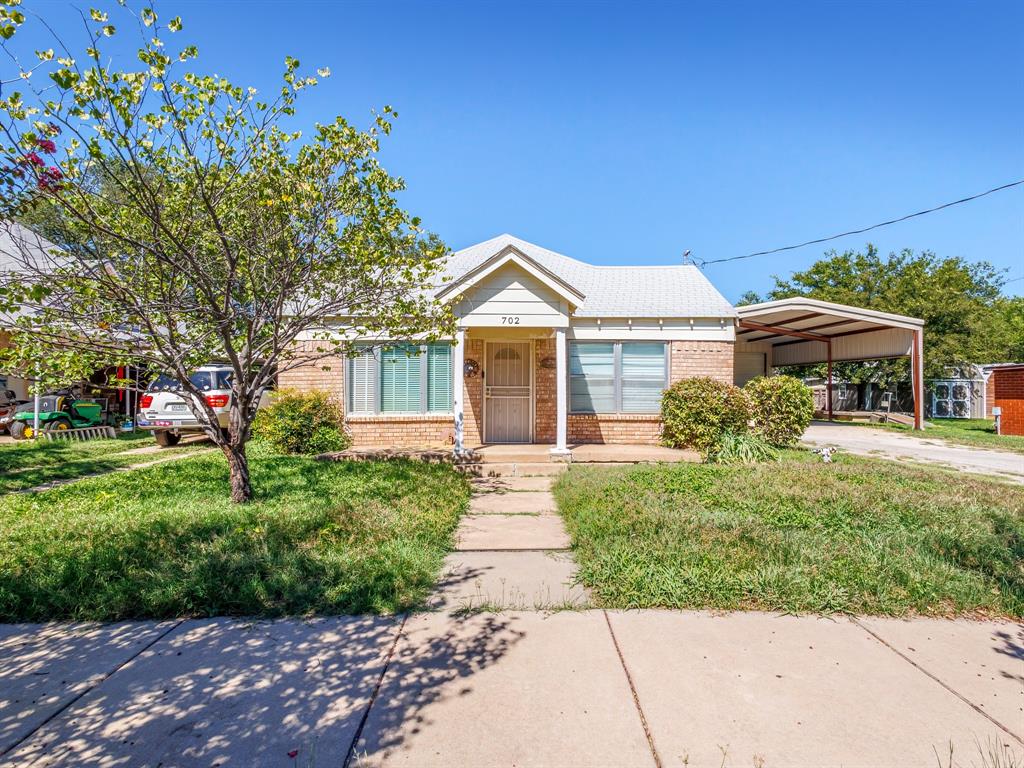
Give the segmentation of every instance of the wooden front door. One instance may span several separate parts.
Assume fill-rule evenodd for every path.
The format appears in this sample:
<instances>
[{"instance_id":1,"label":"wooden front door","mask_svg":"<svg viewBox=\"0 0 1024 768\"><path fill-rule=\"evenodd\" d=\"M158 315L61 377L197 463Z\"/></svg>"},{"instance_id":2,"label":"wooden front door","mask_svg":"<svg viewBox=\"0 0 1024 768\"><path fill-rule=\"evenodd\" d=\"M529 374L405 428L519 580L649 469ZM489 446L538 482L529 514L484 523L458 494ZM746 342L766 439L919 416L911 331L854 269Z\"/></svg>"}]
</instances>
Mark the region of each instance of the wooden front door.
<instances>
[{"instance_id":1,"label":"wooden front door","mask_svg":"<svg viewBox=\"0 0 1024 768\"><path fill-rule=\"evenodd\" d=\"M532 386L531 342L487 342L486 365L484 371L485 399L484 430L486 443L530 443L532 438L531 421L533 392Z\"/></svg>"}]
</instances>

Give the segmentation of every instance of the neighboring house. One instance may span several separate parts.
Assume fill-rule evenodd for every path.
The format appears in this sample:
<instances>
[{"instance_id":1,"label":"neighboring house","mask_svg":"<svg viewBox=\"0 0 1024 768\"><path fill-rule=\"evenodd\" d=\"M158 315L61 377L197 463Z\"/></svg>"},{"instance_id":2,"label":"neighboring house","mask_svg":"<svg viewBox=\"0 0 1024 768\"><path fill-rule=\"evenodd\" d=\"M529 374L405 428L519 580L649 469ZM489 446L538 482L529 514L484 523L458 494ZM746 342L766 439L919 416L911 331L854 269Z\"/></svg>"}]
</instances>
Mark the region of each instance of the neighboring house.
<instances>
[{"instance_id":1,"label":"neighboring house","mask_svg":"<svg viewBox=\"0 0 1024 768\"><path fill-rule=\"evenodd\" d=\"M10 221L0 221L0 278L16 277L22 270L22 264L29 260L39 263L45 263L50 260L50 252L57 248L52 243L28 229ZM28 396L29 380L23 377L24 372L12 371L0 371L0 390L9 389L15 392L17 398L25 400ZM0 349L10 344L9 330L14 324L19 312L0 312Z\"/></svg>"},{"instance_id":2,"label":"neighboring house","mask_svg":"<svg viewBox=\"0 0 1024 768\"><path fill-rule=\"evenodd\" d=\"M1024 364L1000 364L991 367L989 380L992 384L991 393L991 403L1000 409L999 426L999 433L1007 435L1024 435Z\"/></svg>"},{"instance_id":3,"label":"neighboring house","mask_svg":"<svg viewBox=\"0 0 1024 768\"><path fill-rule=\"evenodd\" d=\"M995 399L993 372L1001 368L1021 365L1017 363L993 363L971 365L955 369L950 369L946 377L929 380L927 384L927 401L929 417L974 419L992 418Z\"/></svg>"},{"instance_id":4,"label":"neighboring house","mask_svg":"<svg viewBox=\"0 0 1024 768\"><path fill-rule=\"evenodd\" d=\"M735 309L695 266L593 266L506 234L452 254L435 296L451 303L460 328L453 340L421 345L370 346L346 360L318 361L280 375L279 386L327 390L345 403L348 423L357 444L403 446L453 444L458 448L494 443L536 443L552 445L553 454L567 454L570 445L581 443L657 443L660 435L660 401L663 390L680 379L705 375L727 383L739 383L770 372L772 365L823 361L835 351L836 360L916 354L915 372L920 370L921 321L801 298Z\"/></svg>"}]
</instances>

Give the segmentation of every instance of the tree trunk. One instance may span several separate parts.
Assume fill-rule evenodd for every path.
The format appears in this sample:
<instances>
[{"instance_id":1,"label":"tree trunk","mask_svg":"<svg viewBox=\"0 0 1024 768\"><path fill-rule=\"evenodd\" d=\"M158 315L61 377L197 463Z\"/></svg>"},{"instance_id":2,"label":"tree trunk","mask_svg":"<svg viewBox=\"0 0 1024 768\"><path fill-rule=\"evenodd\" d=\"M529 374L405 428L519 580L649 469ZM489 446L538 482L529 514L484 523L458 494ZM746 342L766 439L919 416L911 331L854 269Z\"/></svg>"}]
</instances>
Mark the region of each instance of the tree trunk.
<instances>
[{"instance_id":1,"label":"tree trunk","mask_svg":"<svg viewBox=\"0 0 1024 768\"><path fill-rule=\"evenodd\" d=\"M253 496L248 464L244 443L238 446L228 443L222 447L228 463L230 473L231 499L233 503L245 503L251 500Z\"/></svg>"}]
</instances>

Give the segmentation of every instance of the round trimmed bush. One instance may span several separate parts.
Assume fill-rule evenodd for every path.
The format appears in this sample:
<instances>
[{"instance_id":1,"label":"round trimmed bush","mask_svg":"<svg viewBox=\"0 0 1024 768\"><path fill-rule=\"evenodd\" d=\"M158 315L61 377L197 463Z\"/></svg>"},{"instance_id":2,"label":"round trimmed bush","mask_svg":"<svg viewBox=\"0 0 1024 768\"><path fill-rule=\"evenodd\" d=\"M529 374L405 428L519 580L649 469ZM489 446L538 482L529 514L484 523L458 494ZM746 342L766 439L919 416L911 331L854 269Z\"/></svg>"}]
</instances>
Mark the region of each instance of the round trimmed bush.
<instances>
[{"instance_id":1,"label":"round trimmed bush","mask_svg":"<svg viewBox=\"0 0 1024 768\"><path fill-rule=\"evenodd\" d=\"M293 390L282 390L273 394L271 403L257 414L253 427L253 437L265 440L279 452L291 454L315 454L343 450L352 442L345 430L343 409L327 392L301 392Z\"/></svg>"},{"instance_id":2,"label":"round trimmed bush","mask_svg":"<svg viewBox=\"0 0 1024 768\"><path fill-rule=\"evenodd\" d=\"M771 445L778 447L788 447L796 444L807 428L813 416L814 404L811 389L792 376L771 376L752 379L744 387L751 409L754 424L753 431Z\"/></svg>"},{"instance_id":3,"label":"round trimmed bush","mask_svg":"<svg viewBox=\"0 0 1024 768\"><path fill-rule=\"evenodd\" d=\"M677 448L693 448L706 454L717 446L725 433L740 434L747 433L750 409L743 391L739 388L707 377L680 380L663 393L661 411L663 423L663 441L667 446Z\"/></svg>"}]
</instances>

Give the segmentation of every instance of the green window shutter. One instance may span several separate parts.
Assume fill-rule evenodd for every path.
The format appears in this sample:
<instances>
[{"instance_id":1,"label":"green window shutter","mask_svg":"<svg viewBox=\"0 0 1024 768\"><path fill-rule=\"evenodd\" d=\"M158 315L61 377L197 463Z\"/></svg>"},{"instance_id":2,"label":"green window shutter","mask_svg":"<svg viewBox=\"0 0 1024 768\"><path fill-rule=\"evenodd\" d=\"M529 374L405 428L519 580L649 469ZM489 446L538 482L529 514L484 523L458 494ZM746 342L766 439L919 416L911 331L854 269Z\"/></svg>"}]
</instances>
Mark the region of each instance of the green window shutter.
<instances>
[{"instance_id":1,"label":"green window shutter","mask_svg":"<svg viewBox=\"0 0 1024 768\"><path fill-rule=\"evenodd\" d=\"M380 412L385 413L409 413L421 411L420 389L421 385L421 359L418 346L403 344L381 350L380 377Z\"/></svg>"},{"instance_id":2,"label":"green window shutter","mask_svg":"<svg viewBox=\"0 0 1024 768\"><path fill-rule=\"evenodd\" d=\"M453 408L453 380L451 343L435 343L427 346L427 411L432 412L451 412Z\"/></svg>"},{"instance_id":3,"label":"green window shutter","mask_svg":"<svg viewBox=\"0 0 1024 768\"><path fill-rule=\"evenodd\" d=\"M628 413L657 413L660 409L661 395L666 385L665 344L660 342L623 342L621 346L621 411Z\"/></svg>"},{"instance_id":4,"label":"green window shutter","mask_svg":"<svg viewBox=\"0 0 1024 768\"><path fill-rule=\"evenodd\" d=\"M570 388L570 410L574 412L587 413L609 413L615 411L615 343L582 343L572 342L569 349Z\"/></svg>"},{"instance_id":5,"label":"green window shutter","mask_svg":"<svg viewBox=\"0 0 1024 768\"><path fill-rule=\"evenodd\" d=\"M375 390L376 370L378 362L370 347L355 350L348 360L347 383L350 413L371 414L376 412L377 402Z\"/></svg>"}]
</instances>

